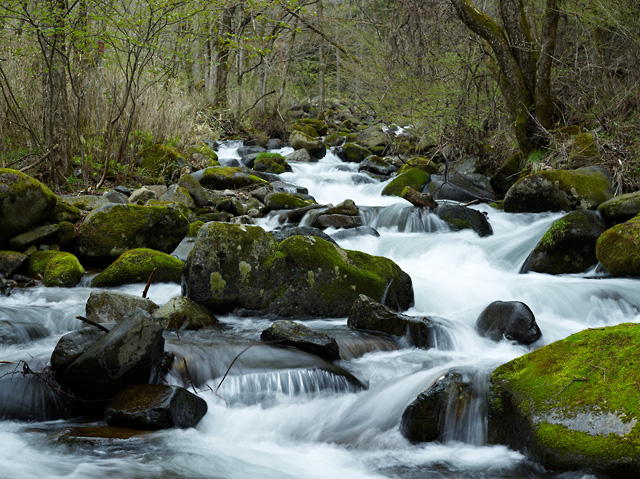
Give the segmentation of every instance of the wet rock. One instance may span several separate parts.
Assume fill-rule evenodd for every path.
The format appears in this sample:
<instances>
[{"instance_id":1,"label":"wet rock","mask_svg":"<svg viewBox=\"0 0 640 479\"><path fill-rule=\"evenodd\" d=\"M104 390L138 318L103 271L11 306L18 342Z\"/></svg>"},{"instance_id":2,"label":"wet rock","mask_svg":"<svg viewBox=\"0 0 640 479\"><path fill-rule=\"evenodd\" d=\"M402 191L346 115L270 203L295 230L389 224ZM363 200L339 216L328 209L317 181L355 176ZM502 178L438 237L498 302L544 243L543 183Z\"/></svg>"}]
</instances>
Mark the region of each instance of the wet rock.
<instances>
[{"instance_id":1,"label":"wet rock","mask_svg":"<svg viewBox=\"0 0 640 479\"><path fill-rule=\"evenodd\" d=\"M14 251L0 251L0 279L8 278L22 266L28 258L28 256L22 253Z\"/></svg>"},{"instance_id":2,"label":"wet rock","mask_svg":"<svg viewBox=\"0 0 640 479\"><path fill-rule=\"evenodd\" d=\"M302 221L307 215L315 217L328 209L328 205L320 205L315 203L310 205L294 209L287 212L280 216L280 222L282 223L287 221L291 223L298 223Z\"/></svg>"},{"instance_id":3,"label":"wet rock","mask_svg":"<svg viewBox=\"0 0 640 479\"><path fill-rule=\"evenodd\" d=\"M445 439L445 435L447 423L454 423L464 420L464 415L468 413L470 401L478 394L469 378L458 372L451 371L436 380L435 383L418 396L404 411L401 419L400 428L401 434L413 443L428 442Z\"/></svg>"},{"instance_id":4,"label":"wet rock","mask_svg":"<svg viewBox=\"0 0 640 479\"><path fill-rule=\"evenodd\" d=\"M91 287L103 287L116 286L124 284L147 282L153 272L153 282L171 282L180 283L182 274L183 261L168 254L146 248L138 248L126 251L103 271L94 277L91 283Z\"/></svg>"},{"instance_id":5,"label":"wet rock","mask_svg":"<svg viewBox=\"0 0 640 479\"><path fill-rule=\"evenodd\" d=\"M609 200L604 202L598 206L598 211L610 225L621 223L631 219L640 213L640 191L629 193L617 196Z\"/></svg>"},{"instance_id":6,"label":"wet rock","mask_svg":"<svg viewBox=\"0 0 640 479\"><path fill-rule=\"evenodd\" d=\"M366 148L385 147L391 143L391 136L382 129L382 127L374 125L366 128L358 133L357 142Z\"/></svg>"},{"instance_id":7,"label":"wet rock","mask_svg":"<svg viewBox=\"0 0 640 479\"><path fill-rule=\"evenodd\" d=\"M296 348L301 350L321 357L329 361L339 360L340 357L338 345L335 339L321 332L317 332L306 326L296 322L290 321L276 321L268 328L261 333L261 340L266 343L272 344L278 346L287 346Z\"/></svg>"},{"instance_id":8,"label":"wet rock","mask_svg":"<svg viewBox=\"0 0 640 479\"><path fill-rule=\"evenodd\" d=\"M277 138L270 138L268 141L266 146L267 150L274 150L281 149L285 147L286 147L286 143L284 140Z\"/></svg>"},{"instance_id":9,"label":"wet rock","mask_svg":"<svg viewBox=\"0 0 640 479\"><path fill-rule=\"evenodd\" d=\"M397 176L388 183L384 188L382 192L382 196L401 196L403 191L406 187L410 187L417 191L422 191L423 187L429 182L430 176L428 173L418 168L412 168Z\"/></svg>"},{"instance_id":10,"label":"wet rock","mask_svg":"<svg viewBox=\"0 0 640 479\"><path fill-rule=\"evenodd\" d=\"M597 258L608 273L615 277L634 276L640 276L640 249L638 245L640 241L640 214L632 219L623 223L618 224L607 230L598 238L596 245L596 254Z\"/></svg>"},{"instance_id":11,"label":"wet rock","mask_svg":"<svg viewBox=\"0 0 640 479\"><path fill-rule=\"evenodd\" d=\"M363 293L378 299L385 297L387 302L401 309L406 309L414 302L410 277L390 260L354 251L343 250L335 245L319 238L308 236L291 236L278 244L273 236L256 226L244 226L219 223L209 223L203 225L187 263L183 284L183 294L214 311L227 311L237 308L269 312L283 316L309 316L332 317L346 316L358 294Z\"/></svg>"},{"instance_id":12,"label":"wet rock","mask_svg":"<svg viewBox=\"0 0 640 479\"><path fill-rule=\"evenodd\" d=\"M318 228L307 226L287 225L279 229L271 231L271 233L275 240L280 243L285 239L297 235L315 236L335 244L338 245L333 238Z\"/></svg>"},{"instance_id":13,"label":"wet rock","mask_svg":"<svg viewBox=\"0 0 640 479\"><path fill-rule=\"evenodd\" d=\"M47 186L31 177L16 170L5 168L0 168L0 245L7 243L10 239L24 232L43 221L53 212L56 205L56 197Z\"/></svg>"},{"instance_id":14,"label":"wet rock","mask_svg":"<svg viewBox=\"0 0 640 479\"><path fill-rule=\"evenodd\" d=\"M529 175L520 180L511 187L505 196L504 203L505 212L521 212L570 211L576 209L595 209L602 203L614 197L609 174L601 167L586 167L573 170L549 170Z\"/></svg>"},{"instance_id":15,"label":"wet rock","mask_svg":"<svg viewBox=\"0 0 640 479\"><path fill-rule=\"evenodd\" d=\"M78 242L77 249L80 256L100 264L109 264L125 251L134 248L148 248L170 253L188 233L189 223L186 217L178 211L167 207L110 204L99 208L91 212L82 223L81 232Z\"/></svg>"},{"instance_id":16,"label":"wet rock","mask_svg":"<svg viewBox=\"0 0 640 479\"><path fill-rule=\"evenodd\" d=\"M550 274L563 274L580 273L599 262L596 256L596 243L601 234L607 229L597 212L590 210L576 210L555 221L536 246L523 265L520 272L525 273L531 271Z\"/></svg>"},{"instance_id":17,"label":"wet rock","mask_svg":"<svg viewBox=\"0 0 640 479\"><path fill-rule=\"evenodd\" d=\"M183 176L178 180L178 185L186 190L189 194L196 206L200 207L204 207L209 204L209 200L207 196L206 192L200 183L192 175L188 174Z\"/></svg>"},{"instance_id":18,"label":"wet rock","mask_svg":"<svg viewBox=\"0 0 640 479\"><path fill-rule=\"evenodd\" d=\"M439 218L447 222L454 231L465 229L470 229L474 231L481 237L489 236L493 234L492 228L487 219L487 216L481 212L461 205L451 204L441 204L436 208L436 213Z\"/></svg>"},{"instance_id":19,"label":"wet rock","mask_svg":"<svg viewBox=\"0 0 640 479\"><path fill-rule=\"evenodd\" d=\"M105 323L120 322L132 311L139 308L151 313L157 309L158 305L146 298L123 293L104 291L92 291L88 299L86 305L86 318L97 323Z\"/></svg>"},{"instance_id":20,"label":"wet rock","mask_svg":"<svg viewBox=\"0 0 640 479\"><path fill-rule=\"evenodd\" d=\"M250 155L257 155L259 154L267 151L264 147L260 146L243 146L239 148L238 148L237 152L240 157L242 162L242 159Z\"/></svg>"},{"instance_id":21,"label":"wet rock","mask_svg":"<svg viewBox=\"0 0 640 479\"><path fill-rule=\"evenodd\" d=\"M362 226L362 219L360 216L356 216L336 214L320 214L312 223L312 225L321 229L333 228L336 229L347 229Z\"/></svg>"},{"instance_id":22,"label":"wet rock","mask_svg":"<svg viewBox=\"0 0 640 479\"><path fill-rule=\"evenodd\" d=\"M308 150L300 149L293 152L286 156L286 160L289 162L305 162L305 163L318 161L318 158L312 157Z\"/></svg>"},{"instance_id":23,"label":"wet rock","mask_svg":"<svg viewBox=\"0 0 640 479\"><path fill-rule=\"evenodd\" d=\"M518 301L511 301L507 302L495 301L485 308L477 318L475 326L477 331L483 336L498 342L503 339L512 340L524 345L528 345L538 340L542 334L535 320L534 314L526 304Z\"/></svg>"},{"instance_id":24,"label":"wet rock","mask_svg":"<svg viewBox=\"0 0 640 479\"><path fill-rule=\"evenodd\" d=\"M44 270L43 279L43 285L49 287L64 287L69 288L77 286L86 272L76 256L70 253L61 252L48 261Z\"/></svg>"},{"instance_id":25,"label":"wet rock","mask_svg":"<svg viewBox=\"0 0 640 479\"><path fill-rule=\"evenodd\" d=\"M315 202L306 198L305 195L280 192L274 192L266 195L264 199L265 213L275 210L292 210L305 207L316 203Z\"/></svg>"},{"instance_id":26,"label":"wet rock","mask_svg":"<svg viewBox=\"0 0 640 479\"><path fill-rule=\"evenodd\" d=\"M354 303L349 313L347 325L355 329L382 332L390 335L408 338L410 344L417 347L429 348L437 345L437 334L441 331L441 327L428 317L413 317L402 314L382 304L361 293Z\"/></svg>"},{"instance_id":27,"label":"wet rock","mask_svg":"<svg viewBox=\"0 0 640 479\"><path fill-rule=\"evenodd\" d=\"M182 328L189 330L195 330L215 326L219 323L218 319L205 307L183 296L179 296L170 300L152 313L152 317L170 330Z\"/></svg>"},{"instance_id":28,"label":"wet rock","mask_svg":"<svg viewBox=\"0 0 640 479\"><path fill-rule=\"evenodd\" d=\"M324 157L326 153L326 148L321 140L313 138L306 134L300 131L294 130L290 136L289 141L294 150L299 150L303 149L308 151L311 157L318 159L320 159Z\"/></svg>"},{"instance_id":29,"label":"wet rock","mask_svg":"<svg viewBox=\"0 0 640 479\"><path fill-rule=\"evenodd\" d=\"M249 188L256 188L268 184L268 182L254 175L243 172L239 167L233 167L217 166L195 172L191 175L204 187L219 190Z\"/></svg>"},{"instance_id":30,"label":"wet rock","mask_svg":"<svg viewBox=\"0 0 640 479\"><path fill-rule=\"evenodd\" d=\"M371 155L360 162L358 167L358 171L362 171L370 173L374 175L389 176L399 171L399 168L392 163L389 159L384 159L375 155Z\"/></svg>"},{"instance_id":31,"label":"wet rock","mask_svg":"<svg viewBox=\"0 0 640 479\"><path fill-rule=\"evenodd\" d=\"M106 335L106 332L93 327L89 328L84 328L68 333L61 337L53 351L51 358L51 366L58 376L61 377L68 366L81 356L85 352L95 343L100 339Z\"/></svg>"},{"instance_id":32,"label":"wet rock","mask_svg":"<svg viewBox=\"0 0 640 479\"><path fill-rule=\"evenodd\" d=\"M488 404L488 439L491 444L504 444L519 451L548 469L589 471L609 477L634 478L640 475L640 455L636 454L640 447L640 409L637 399L637 388L640 330L636 324L622 324L614 327L584 330L498 367L491 376L491 385Z\"/></svg>"},{"instance_id":33,"label":"wet rock","mask_svg":"<svg viewBox=\"0 0 640 479\"><path fill-rule=\"evenodd\" d=\"M15 250L25 251L30 246L34 245L37 246L44 244L50 244L55 239L60 228L58 224L46 225L37 227L12 238L9 242L10 247Z\"/></svg>"},{"instance_id":34,"label":"wet rock","mask_svg":"<svg viewBox=\"0 0 640 479\"><path fill-rule=\"evenodd\" d=\"M65 382L78 397L86 399L103 399L113 398L119 390L128 385L153 382L158 374L164 351L163 327L144 310L138 309L127 316L67 367L64 374Z\"/></svg>"},{"instance_id":35,"label":"wet rock","mask_svg":"<svg viewBox=\"0 0 640 479\"><path fill-rule=\"evenodd\" d=\"M340 147L336 147L333 151L335 155L343 161L346 162L360 163L370 156L372 156L371 151L364 147L352 142L347 142Z\"/></svg>"},{"instance_id":36,"label":"wet rock","mask_svg":"<svg viewBox=\"0 0 640 479\"><path fill-rule=\"evenodd\" d=\"M105 412L105 420L110 426L148 430L156 430L168 428L184 428L195 427L207 412L207 404L203 399L183 388L175 386L142 384L128 387L121 391L108 406Z\"/></svg>"},{"instance_id":37,"label":"wet rock","mask_svg":"<svg viewBox=\"0 0 640 479\"><path fill-rule=\"evenodd\" d=\"M349 229L345 229L332 233L331 237L335 240L342 240L351 238L359 236L371 236L378 237L381 235L375 229L369 226L360 226L353 228Z\"/></svg>"},{"instance_id":38,"label":"wet rock","mask_svg":"<svg viewBox=\"0 0 640 479\"><path fill-rule=\"evenodd\" d=\"M495 201L497 197L488 178L483 175L475 173L462 174L456 171L451 171L447 177L440 175L432 175L431 180L426 191L430 194L437 200L449 200L461 202L467 202L476 200L489 201Z\"/></svg>"}]
</instances>

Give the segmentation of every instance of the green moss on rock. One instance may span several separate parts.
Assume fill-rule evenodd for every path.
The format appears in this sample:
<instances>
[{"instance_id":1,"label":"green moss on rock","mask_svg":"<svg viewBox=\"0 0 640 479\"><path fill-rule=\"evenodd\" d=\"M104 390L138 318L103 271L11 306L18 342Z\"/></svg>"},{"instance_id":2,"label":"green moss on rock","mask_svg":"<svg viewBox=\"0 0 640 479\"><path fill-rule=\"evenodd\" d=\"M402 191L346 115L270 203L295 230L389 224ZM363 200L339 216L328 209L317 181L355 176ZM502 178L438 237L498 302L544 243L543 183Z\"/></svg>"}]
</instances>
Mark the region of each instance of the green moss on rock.
<instances>
[{"instance_id":1,"label":"green moss on rock","mask_svg":"<svg viewBox=\"0 0 640 479\"><path fill-rule=\"evenodd\" d=\"M203 187L221 190L228 189L238 189L250 187L268 186L268 182L256 176L247 174L237 167L228 167L221 166L217 167L207 168L198 179Z\"/></svg>"},{"instance_id":2,"label":"green moss on rock","mask_svg":"<svg viewBox=\"0 0 640 479\"><path fill-rule=\"evenodd\" d=\"M186 165L186 161L183 154L173 147L162 144L157 144L148 147L140 152L138 158L138 166L146 170L152 176L167 175L180 168Z\"/></svg>"},{"instance_id":3,"label":"green moss on rock","mask_svg":"<svg viewBox=\"0 0 640 479\"><path fill-rule=\"evenodd\" d=\"M80 281L83 276L86 272L80 263L77 257L70 253L62 252L53 256L46 264L43 276L43 284L48 287L75 287Z\"/></svg>"},{"instance_id":4,"label":"green moss on rock","mask_svg":"<svg viewBox=\"0 0 640 479\"><path fill-rule=\"evenodd\" d=\"M598 239L596 246L596 254L597 258L605 269L613 276L640 276L640 214L632 219L624 223L619 224L605 231Z\"/></svg>"},{"instance_id":5,"label":"green moss on rock","mask_svg":"<svg viewBox=\"0 0 640 479\"><path fill-rule=\"evenodd\" d=\"M410 170L410 169L417 168L422 170L429 174L429 175L437 173L439 168L431 159L422 157L415 157L410 159L402 166L398 172L398 174L402 174Z\"/></svg>"},{"instance_id":6,"label":"green moss on rock","mask_svg":"<svg viewBox=\"0 0 640 479\"><path fill-rule=\"evenodd\" d=\"M287 164L284 156L277 153L262 152L256 157L253 168L255 171L272 173L275 174L280 174L287 171Z\"/></svg>"},{"instance_id":7,"label":"green moss on rock","mask_svg":"<svg viewBox=\"0 0 640 479\"><path fill-rule=\"evenodd\" d=\"M406 187L410 187L417 191L422 191L423 187L428 183L430 176L428 173L421 169L417 168L411 168L393 179L386 185L382 192L382 196L401 196L403 191Z\"/></svg>"},{"instance_id":8,"label":"green moss on rock","mask_svg":"<svg viewBox=\"0 0 640 479\"><path fill-rule=\"evenodd\" d=\"M171 282L180 283L182 270L184 264L181 260L162 252L146 248L131 249L125 252L102 272L93 278L91 287L107 287L133 283L146 282L153 271L153 282Z\"/></svg>"},{"instance_id":9,"label":"green moss on rock","mask_svg":"<svg viewBox=\"0 0 640 479\"><path fill-rule=\"evenodd\" d=\"M28 276L33 277L37 275L43 276L48 262L54 257L63 253L59 251L49 250L45 250L43 251L37 251L30 255L28 264L27 271Z\"/></svg>"},{"instance_id":10,"label":"green moss on rock","mask_svg":"<svg viewBox=\"0 0 640 479\"><path fill-rule=\"evenodd\" d=\"M502 443L527 452L532 458L553 469L589 469L616 477L636 477L640 472L640 403L637 399L637 379L640 372L640 326L636 324L623 324L614 327L582 331L510 362L496 369L491 377L491 393L489 405L489 438L491 442Z\"/></svg>"}]
</instances>

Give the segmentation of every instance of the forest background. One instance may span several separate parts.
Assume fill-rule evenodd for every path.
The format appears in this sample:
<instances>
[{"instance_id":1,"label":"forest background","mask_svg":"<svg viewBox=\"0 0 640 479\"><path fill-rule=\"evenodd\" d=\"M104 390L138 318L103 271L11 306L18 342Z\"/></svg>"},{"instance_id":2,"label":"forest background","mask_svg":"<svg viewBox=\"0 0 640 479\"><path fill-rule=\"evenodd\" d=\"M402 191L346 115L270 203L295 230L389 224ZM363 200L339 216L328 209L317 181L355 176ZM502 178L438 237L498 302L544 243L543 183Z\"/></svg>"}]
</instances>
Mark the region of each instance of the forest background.
<instances>
[{"instance_id":1,"label":"forest background","mask_svg":"<svg viewBox=\"0 0 640 479\"><path fill-rule=\"evenodd\" d=\"M0 6L0 166L27 170L62 191L100 186L107 180L118 183L141 173L135 158L146 147L159 143L185 150L206 140L262 137L287 137L292 121L303 116L330 120L338 109L348 109L355 118L407 127L416 147L409 154L421 154L434 146L480 157L490 170L515 153L520 154L528 168L561 167L568 153L557 132L573 124L593 134L603 162L617 178L620 193L640 188L640 4L634 0L403 0L230 1L226 0L4 0ZM357 126L344 120L344 129Z\"/></svg>"}]
</instances>

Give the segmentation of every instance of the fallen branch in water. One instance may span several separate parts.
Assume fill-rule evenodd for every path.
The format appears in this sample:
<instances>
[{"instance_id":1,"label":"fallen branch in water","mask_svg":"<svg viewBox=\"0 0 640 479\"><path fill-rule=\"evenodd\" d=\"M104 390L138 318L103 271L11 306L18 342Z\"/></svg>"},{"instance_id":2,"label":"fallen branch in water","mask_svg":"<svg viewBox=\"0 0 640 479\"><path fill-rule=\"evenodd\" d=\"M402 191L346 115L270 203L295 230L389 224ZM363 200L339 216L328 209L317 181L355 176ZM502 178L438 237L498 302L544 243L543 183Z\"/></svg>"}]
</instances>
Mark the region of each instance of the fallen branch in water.
<instances>
[{"instance_id":1,"label":"fallen branch in water","mask_svg":"<svg viewBox=\"0 0 640 479\"><path fill-rule=\"evenodd\" d=\"M412 204L417 207L436 208L438 205L430 194L423 194L412 188L408 185L402 192L400 196L404 199Z\"/></svg>"},{"instance_id":2,"label":"fallen branch in water","mask_svg":"<svg viewBox=\"0 0 640 479\"><path fill-rule=\"evenodd\" d=\"M154 275L157 269L158 268L154 268L150 275L148 279L144 291L143 289L142 297L146 299L147 295L149 289Z\"/></svg>"}]
</instances>

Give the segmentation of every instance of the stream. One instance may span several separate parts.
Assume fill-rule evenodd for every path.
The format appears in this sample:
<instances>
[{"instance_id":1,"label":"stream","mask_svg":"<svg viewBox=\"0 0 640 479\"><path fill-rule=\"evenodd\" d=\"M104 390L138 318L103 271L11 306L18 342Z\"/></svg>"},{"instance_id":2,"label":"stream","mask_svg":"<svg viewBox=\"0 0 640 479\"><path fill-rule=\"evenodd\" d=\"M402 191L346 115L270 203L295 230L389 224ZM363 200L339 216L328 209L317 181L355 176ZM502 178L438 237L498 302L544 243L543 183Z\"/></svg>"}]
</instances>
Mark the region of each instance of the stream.
<instances>
[{"instance_id":1,"label":"stream","mask_svg":"<svg viewBox=\"0 0 640 479\"><path fill-rule=\"evenodd\" d=\"M635 280L605 278L594 272L578 275L519 274L520 266L559 213L509 214L481 205L474 207L486 213L495 233L482 239L471 231L452 232L434 215L422 214L400 198L380 196L384 184L357 172L357 164L347 164L330 153L318 163L292 163L293 172L280 175L285 181L306 187L319 203L337 204L348 198L360 206L365 223L377 229L381 236L360 236L337 241L341 247L390 258L412 277L416 304L406 314L436 317L450 334L430 350L409 347L406 340L352 331L344 318L304 320L306 325L336 337L343 357L337 364L369 386L362 391L331 371L331 365L306 353L259 344L259 335L272 321L258 317L220 316L222 329L196 332L166 332L166 348L176 353L176 367L167 379L171 384L184 385L189 379L208 403L208 413L195 429L155 431L133 439L90 443L58 440L66 430L81 423L77 420L31 422L0 420L0 479L88 478L239 479L248 478L361 479L388 478L453 479L475 478L501 479L596 478L583 472L552 473L504 446L486 445L486 405L483 398L476 399L462 421L445 423L444 441L413 445L398 432L402 412L418 395L451 368L468 370L486 388L491 371L507 361L586 328L640 321L640 288ZM75 317L82 314L92 288L81 286L71 289L37 287L15 291L9 296L0 296L0 323L9 322L22 341L0 339L0 360L15 364L0 364L0 405L33 410L46 407L47 390L36 382L11 373L22 359L36 372L44 367L61 335L83 326ZM544 336L529 348L505 340L497 344L476 334L473 323L485 307L495 301L522 301L531 308ZM161 305L180 293L180 284L152 284L148 298ZM232 143L218 151L222 164L234 162L237 144ZM140 296L144 283L112 289ZM268 230L278 222L268 218L259 221ZM188 372L179 365L188 361Z\"/></svg>"}]
</instances>

